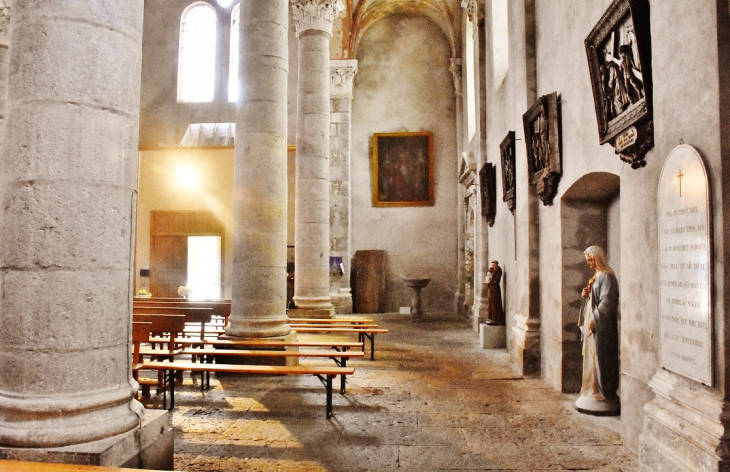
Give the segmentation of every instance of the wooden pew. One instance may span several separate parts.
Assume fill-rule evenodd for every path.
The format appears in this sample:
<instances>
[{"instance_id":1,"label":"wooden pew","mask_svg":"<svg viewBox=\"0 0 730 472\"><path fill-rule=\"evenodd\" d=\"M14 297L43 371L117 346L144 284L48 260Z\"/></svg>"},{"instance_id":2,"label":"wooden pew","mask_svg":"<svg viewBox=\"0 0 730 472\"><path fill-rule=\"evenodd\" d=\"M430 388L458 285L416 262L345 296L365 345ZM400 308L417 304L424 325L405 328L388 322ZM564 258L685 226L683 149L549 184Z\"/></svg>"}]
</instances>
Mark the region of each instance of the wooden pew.
<instances>
[{"instance_id":1,"label":"wooden pew","mask_svg":"<svg viewBox=\"0 0 730 472\"><path fill-rule=\"evenodd\" d=\"M159 344L167 344L167 349L154 349L150 347L141 346L138 352L138 356L149 356L157 359L161 358L174 359L174 357L182 352L182 346L177 341L184 329L185 323L185 315L151 314L133 314L133 322L143 322L150 323L150 342L152 342L152 336L165 336L167 340ZM163 390L163 408L166 408L166 381L171 380L174 384L174 379L167 379L158 371L158 380L139 378L138 382L142 388L143 396L148 398L149 394L150 386L155 385Z\"/></svg>"},{"instance_id":2,"label":"wooden pew","mask_svg":"<svg viewBox=\"0 0 730 472\"><path fill-rule=\"evenodd\" d=\"M145 368L157 369L165 373L177 371L207 372L264 375L313 375L319 378L322 382L326 389L326 417L330 418L332 414L332 379L338 375L350 375L354 373L354 367L301 366L274 366L219 364L205 364L193 362L171 361L151 361L144 364ZM174 382L171 382L171 410L174 406Z\"/></svg>"},{"instance_id":3,"label":"wooden pew","mask_svg":"<svg viewBox=\"0 0 730 472\"><path fill-rule=\"evenodd\" d=\"M141 343L145 343L149 342L152 326L152 322L133 322L133 332L132 339L133 343L132 366L133 378L138 382L138 375L143 363L143 358L141 352Z\"/></svg>"},{"instance_id":4,"label":"wooden pew","mask_svg":"<svg viewBox=\"0 0 730 472\"><path fill-rule=\"evenodd\" d=\"M370 340L371 348L371 360L374 360L375 344L375 334L384 334L388 332L388 330L384 328L368 328L349 326L351 327L340 327L314 326L310 327L306 326L292 328L299 333L306 333L319 334L332 333L336 334L357 333L359 341L364 343L364 338Z\"/></svg>"}]
</instances>

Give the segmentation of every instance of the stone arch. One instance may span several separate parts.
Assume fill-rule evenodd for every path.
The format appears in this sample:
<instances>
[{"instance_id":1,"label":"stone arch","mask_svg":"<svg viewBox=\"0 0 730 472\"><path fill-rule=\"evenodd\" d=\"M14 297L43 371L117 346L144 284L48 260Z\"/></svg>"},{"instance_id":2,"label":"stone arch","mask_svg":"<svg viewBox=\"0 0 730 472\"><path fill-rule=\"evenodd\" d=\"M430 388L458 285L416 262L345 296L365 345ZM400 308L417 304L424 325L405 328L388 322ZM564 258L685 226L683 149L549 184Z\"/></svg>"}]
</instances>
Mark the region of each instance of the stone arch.
<instances>
[{"instance_id":1,"label":"stone arch","mask_svg":"<svg viewBox=\"0 0 730 472\"><path fill-rule=\"evenodd\" d=\"M582 345L578 321L578 317L581 304L580 292L592 274L585 264L583 252L588 246L595 245L601 246L606 251L609 262L620 281L620 179L618 175L604 172L595 172L584 175L571 185L561 199L561 251L562 257L561 290L561 371L559 375L561 390L566 393L580 392L582 376Z\"/></svg>"}]
</instances>

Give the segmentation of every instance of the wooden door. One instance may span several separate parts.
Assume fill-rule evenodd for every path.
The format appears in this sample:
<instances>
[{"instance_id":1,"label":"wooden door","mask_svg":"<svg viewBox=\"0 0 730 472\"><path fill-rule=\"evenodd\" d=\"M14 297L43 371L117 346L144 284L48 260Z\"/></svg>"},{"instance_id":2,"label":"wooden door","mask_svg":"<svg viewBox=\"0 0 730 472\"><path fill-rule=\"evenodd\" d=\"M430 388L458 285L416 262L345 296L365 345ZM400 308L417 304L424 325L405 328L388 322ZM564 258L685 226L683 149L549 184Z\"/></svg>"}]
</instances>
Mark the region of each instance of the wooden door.
<instances>
[{"instance_id":1,"label":"wooden door","mask_svg":"<svg viewBox=\"0 0 730 472\"><path fill-rule=\"evenodd\" d=\"M187 280L187 236L153 236L151 237L150 270L150 291L156 297L179 297L178 288L185 285Z\"/></svg>"},{"instance_id":2,"label":"wooden door","mask_svg":"<svg viewBox=\"0 0 730 472\"><path fill-rule=\"evenodd\" d=\"M168 297L179 298L178 288L187 284L188 236L221 236L221 281L223 281L224 242L224 226L211 211L169 211L157 210L151 212L150 245L150 290L154 297Z\"/></svg>"}]
</instances>

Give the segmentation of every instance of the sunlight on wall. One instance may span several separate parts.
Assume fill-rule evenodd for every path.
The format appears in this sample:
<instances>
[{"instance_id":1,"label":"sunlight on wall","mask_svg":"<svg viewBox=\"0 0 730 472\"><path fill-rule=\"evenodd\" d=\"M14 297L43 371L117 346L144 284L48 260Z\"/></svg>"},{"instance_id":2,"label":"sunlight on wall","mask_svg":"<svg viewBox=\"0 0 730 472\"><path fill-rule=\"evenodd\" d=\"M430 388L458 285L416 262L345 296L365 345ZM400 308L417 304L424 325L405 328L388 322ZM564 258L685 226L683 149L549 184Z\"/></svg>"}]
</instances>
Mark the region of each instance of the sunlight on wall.
<instances>
[{"instance_id":1,"label":"sunlight on wall","mask_svg":"<svg viewBox=\"0 0 730 472\"><path fill-rule=\"evenodd\" d=\"M503 81L509 68L509 44L508 21L508 0L492 0L492 34L493 56L494 82L494 87L498 88Z\"/></svg>"}]
</instances>

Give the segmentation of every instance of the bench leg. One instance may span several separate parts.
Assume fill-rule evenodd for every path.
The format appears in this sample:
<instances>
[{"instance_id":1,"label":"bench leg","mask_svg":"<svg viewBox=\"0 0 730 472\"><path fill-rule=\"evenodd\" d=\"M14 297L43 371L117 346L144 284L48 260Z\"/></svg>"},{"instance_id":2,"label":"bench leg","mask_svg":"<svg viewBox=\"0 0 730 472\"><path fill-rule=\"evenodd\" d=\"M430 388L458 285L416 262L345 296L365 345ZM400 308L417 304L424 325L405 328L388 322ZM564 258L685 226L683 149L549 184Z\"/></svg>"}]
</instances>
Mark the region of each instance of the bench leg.
<instances>
[{"instance_id":1,"label":"bench leg","mask_svg":"<svg viewBox=\"0 0 730 472\"><path fill-rule=\"evenodd\" d=\"M326 418L331 418L332 414L332 385L333 375L328 374L326 381L326 389L327 393L326 402Z\"/></svg>"},{"instance_id":2,"label":"bench leg","mask_svg":"<svg viewBox=\"0 0 730 472\"><path fill-rule=\"evenodd\" d=\"M346 385L346 375L342 374L341 377L341 382L340 393L343 394L345 393ZM346 367L346 359L344 356L341 361L341 365L342 367Z\"/></svg>"},{"instance_id":3,"label":"bench leg","mask_svg":"<svg viewBox=\"0 0 730 472\"><path fill-rule=\"evenodd\" d=\"M170 407L169 411L172 411L174 408L174 396L175 388L176 372L174 371L170 371L170 380L171 378L170 387Z\"/></svg>"},{"instance_id":4,"label":"bench leg","mask_svg":"<svg viewBox=\"0 0 730 472\"><path fill-rule=\"evenodd\" d=\"M165 383L167 379L167 372L163 370L158 372L158 377L161 372L163 381L162 383L163 389L163 409L167 409L167 388L165 384Z\"/></svg>"}]
</instances>

